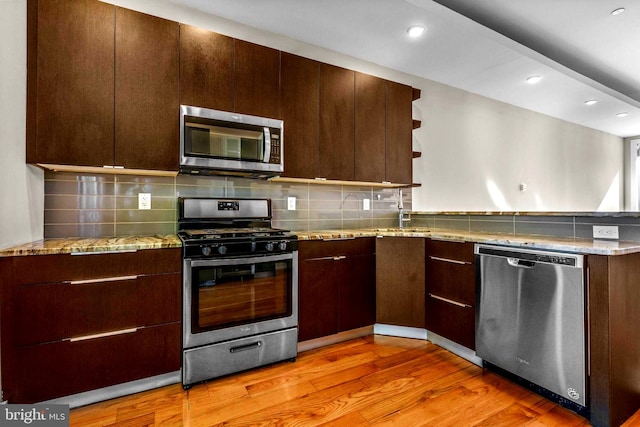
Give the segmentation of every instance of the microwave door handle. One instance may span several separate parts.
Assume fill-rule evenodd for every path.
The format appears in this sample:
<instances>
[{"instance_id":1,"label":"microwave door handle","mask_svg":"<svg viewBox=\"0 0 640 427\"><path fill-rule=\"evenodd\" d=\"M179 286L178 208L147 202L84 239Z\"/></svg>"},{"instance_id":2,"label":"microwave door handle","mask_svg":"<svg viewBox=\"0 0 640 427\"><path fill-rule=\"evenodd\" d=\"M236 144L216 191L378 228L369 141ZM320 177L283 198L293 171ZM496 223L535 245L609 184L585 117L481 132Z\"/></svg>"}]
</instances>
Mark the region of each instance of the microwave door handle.
<instances>
[{"instance_id":1,"label":"microwave door handle","mask_svg":"<svg viewBox=\"0 0 640 427\"><path fill-rule=\"evenodd\" d=\"M263 130L265 144L264 142L264 149L263 162L265 163L269 163L270 159L271 147L271 143L270 130L268 127L264 127Z\"/></svg>"}]
</instances>

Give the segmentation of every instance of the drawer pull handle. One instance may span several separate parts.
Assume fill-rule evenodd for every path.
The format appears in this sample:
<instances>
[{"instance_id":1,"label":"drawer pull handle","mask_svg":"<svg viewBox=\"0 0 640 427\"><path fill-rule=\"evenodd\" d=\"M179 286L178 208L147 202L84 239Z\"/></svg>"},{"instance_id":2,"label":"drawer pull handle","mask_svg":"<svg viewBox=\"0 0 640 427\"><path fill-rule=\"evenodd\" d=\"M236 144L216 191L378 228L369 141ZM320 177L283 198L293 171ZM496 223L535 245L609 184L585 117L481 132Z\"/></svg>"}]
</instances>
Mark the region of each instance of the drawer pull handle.
<instances>
[{"instance_id":1,"label":"drawer pull handle","mask_svg":"<svg viewBox=\"0 0 640 427\"><path fill-rule=\"evenodd\" d=\"M230 353L237 353L242 351L246 351L254 349L259 348L263 345L261 341L257 341L257 342L245 345L230 348Z\"/></svg>"},{"instance_id":2,"label":"drawer pull handle","mask_svg":"<svg viewBox=\"0 0 640 427\"><path fill-rule=\"evenodd\" d=\"M123 250L101 251L93 251L77 252L73 252L69 253L73 256L84 255L97 255L112 254L133 253L137 252L136 248L131 250Z\"/></svg>"},{"instance_id":3,"label":"drawer pull handle","mask_svg":"<svg viewBox=\"0 0 640 427\"><path fill-rule=\"evenodd\" d=\"M341 260L346 259L346 256L335 256L332 258L334 261L338 261Z\"/></svg>"},{"instance_id":4,"label":"drawer pull handle","mask_svg":"<svg viewBox=\"0 0 640 427\"><path fill-rule=\"evenodd\" d=\"M111 277L94 279L80 280L68 281L67 283L74 285L109 282L120 281L135 280L139 277L136 275L131 276L127 276Z\"/></svg>"},{"instance_id":5,"label":"drawer pull handle","mask_svg":"<svg viewBox=\"0 0 640 427\"><path fill-rule=\"evenodd\" d=\"M467 304L462 303L449 299L442 297L429 293L429 297L451 304L459 307L466 308L471 308L471 306Z\"/></svg>"},{"instance_id":6,"label":"drawer pull handle","mask_svg":"<svg viewBox=\"0 0 640 427\"><path fill-rule=\"evenodd\" d=\"M125 329L114 331L102 333L83 336L67 339L71 342L75 342L93 339L113 336L131 333L137 332L138 328L128 328L130 329Z\"/></svg>"},{"instance_id":7,"label":"drawer pull handle","mask_svg":"<svg viewBox=\"0 0 640 427\"><path fill-rule=\"evenodd\" d=\"M456 260L445 258L437 257L433 256L429 256L430 259L432 260L445 262L457 264L462 265L467 265L472 264L469 262Z\"/></svg>"}]
</instances>

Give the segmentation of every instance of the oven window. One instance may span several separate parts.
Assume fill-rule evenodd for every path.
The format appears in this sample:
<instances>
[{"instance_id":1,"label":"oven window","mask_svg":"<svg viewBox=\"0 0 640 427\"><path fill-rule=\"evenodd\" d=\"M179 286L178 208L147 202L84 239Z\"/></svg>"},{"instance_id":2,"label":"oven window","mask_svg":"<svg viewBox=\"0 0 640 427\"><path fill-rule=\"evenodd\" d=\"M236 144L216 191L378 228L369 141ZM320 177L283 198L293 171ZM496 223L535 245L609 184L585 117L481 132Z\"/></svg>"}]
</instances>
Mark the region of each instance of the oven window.
<instances>
[{"instance_id":1,"label":"oven window","mask_svg":"<svg viewBox=\"0 0 640 427\"><path fill-rule=\"evenodd\" d=\"M290 316L292 312L291 282L292 260L281 261L210 267L193 267L192 272L193 299L192 312L192 328L195 333Z\"/></svg>"}]
</instances>

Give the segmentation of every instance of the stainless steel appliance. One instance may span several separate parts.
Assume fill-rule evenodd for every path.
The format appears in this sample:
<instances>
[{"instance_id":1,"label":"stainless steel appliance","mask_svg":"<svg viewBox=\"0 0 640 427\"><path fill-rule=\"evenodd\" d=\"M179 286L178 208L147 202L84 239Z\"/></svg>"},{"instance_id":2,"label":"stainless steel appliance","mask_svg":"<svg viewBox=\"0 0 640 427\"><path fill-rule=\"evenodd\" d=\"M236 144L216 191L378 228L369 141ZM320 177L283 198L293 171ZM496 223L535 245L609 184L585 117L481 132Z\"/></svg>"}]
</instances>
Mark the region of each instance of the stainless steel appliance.
<instances>
[{"instance_id":1,"label":"stainless steel appliance","mask_svg":"<svg viewBox=\"0 0 640 427\"><path fill-rule=\"evenodd\" d=\"M270 199L235 199L179 198L179 233L183 246L183 348L182 381L184 387L216 377L284 360L293 359L297 356L298 280L297 237L286 231L271 228Z\"/></svg>"},{"instance_id":2,"label":"stainless steel appliance","mask_svg":"<svg viewBox=\"0 0 640 427\"><path fill-rule=\"evenodd\" d=\"M279 120L182 105L180 109L180 173L222 174L259 177L269 177L281 174L284 170L283 135L283 121Z\"/></svg>"},{"instance_id":3,"label":"stainless steel appliance","mask_svg":"<svg viewBox=\"0 0 640 427\"><path fill-rule=\"evenodd\" d=\"M538 391L580 413L585 413L588 401L586 364L585 313L585 293L583 263L582 255L477 244L474 249L479 259L480 282L476 334L476 353L490 368L495 366L544 389Z\"/></svg>"}]
</instances>

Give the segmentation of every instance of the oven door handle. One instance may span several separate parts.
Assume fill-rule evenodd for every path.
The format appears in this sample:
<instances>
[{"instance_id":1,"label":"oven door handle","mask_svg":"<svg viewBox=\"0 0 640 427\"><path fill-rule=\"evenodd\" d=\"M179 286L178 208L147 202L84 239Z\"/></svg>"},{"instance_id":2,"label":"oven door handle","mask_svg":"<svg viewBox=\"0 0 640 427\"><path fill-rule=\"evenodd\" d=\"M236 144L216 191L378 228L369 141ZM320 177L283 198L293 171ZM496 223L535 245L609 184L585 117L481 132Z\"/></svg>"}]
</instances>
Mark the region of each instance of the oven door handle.
<instances>
[{"instance_id":1,"label":"oven door handle","mask_svg":"<svg viewBox=\"0 0 640 427\"><path fill-rule=\"evenodd\" d=\"M229 258L219 258L203 260L204 259L190 260L186 260L191 267L199 267L237 265L250 264L281 261L293 259L293 252L284 254L260 256Z\"/></svg>"}]
</instances>

